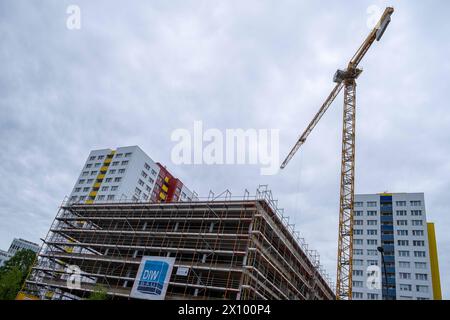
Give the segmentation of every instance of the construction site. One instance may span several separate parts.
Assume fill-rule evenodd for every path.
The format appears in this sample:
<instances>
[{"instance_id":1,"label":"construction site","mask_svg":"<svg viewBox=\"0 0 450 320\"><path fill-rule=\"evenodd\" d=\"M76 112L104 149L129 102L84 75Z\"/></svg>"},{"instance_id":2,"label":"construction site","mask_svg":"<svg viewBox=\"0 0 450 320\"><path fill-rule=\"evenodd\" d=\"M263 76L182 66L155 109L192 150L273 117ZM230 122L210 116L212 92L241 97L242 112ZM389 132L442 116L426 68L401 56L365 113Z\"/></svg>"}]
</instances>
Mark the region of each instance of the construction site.
<instances>
[{"instance_id":1,"label":"construction site","mask_svg":"<svg viewBox=\"0 0 450 320\"><path fill-rule=\"evenodd\" d=\"M310 249L279 208L266 186L260 186L252 198L247 191L242 198L232 197L229 191L215 197L211 194L209 199L190 202L152 203L147 202L76 204L62 204L42 247L36 262L22 292L40 299L76 300L86 298L100 286L105 289L110 299L130 299L130 293L142 256L175 257L175 265L167 289L166 299L240 299L244 300L273 299L335 299L330 278L325 274L316 251ZM77 266L80 278L78 285L67 285L75 271L72 266Z\"/></svg>"},{"instance_id":2,"label":"construction site","mask_svg":"<svg viewBox=\"0 0 450 320\"><path fill-rule=\"evenodd\" d=\"M298 139L282 164L281 169L285 168L303 144L342 90L344 94L339 213L337 262L335 291L321 266L317 253L309 249L305 242L294 230L266 187L259 187L254 198L247 192L239 199L233 198L228 191L219 196L185 201L166 201L164 181L174 180L163 171L155 190L161 192L157 201L115 201L102 201L104 196L97 194L105 176L101 171L96 179L87 180L94 183L90 200L80 197L77 203L63 203L45 240L37 262L34 266L23 291L32 296L42 299L83 299L100 287L105 289L108 296L114 299L128 299L137 297L134 292L137 286L148 294L158 294L167 299L285 299L297 300L314 299L352 300L353 272L353 217L355 192L356 82L362 71L358 66L375 41L380 41L395 9L387 7L378 22L349 61L344 70L338 69L333 78L335 85L303 133ZM173 262L163 268L171 279L151 284L140 276L145 260L149 257L164 257ZM81 275L80 285L66 285L74 272ZM107 156L108 161L116 160L119 154L109 150ZM140 195L145 182L139 179L135 195ZM104 173L113 171L104 162ZM79 184L85 184L81 174ZM95 176L98 172L92 170L91 175ZM111 193L107 199L115 199ZM143 171L144 179L148 175ZM129 161L122 161L123 166ZM177 272L171 273L173 267Z\"/></svg>"}]
</instances>

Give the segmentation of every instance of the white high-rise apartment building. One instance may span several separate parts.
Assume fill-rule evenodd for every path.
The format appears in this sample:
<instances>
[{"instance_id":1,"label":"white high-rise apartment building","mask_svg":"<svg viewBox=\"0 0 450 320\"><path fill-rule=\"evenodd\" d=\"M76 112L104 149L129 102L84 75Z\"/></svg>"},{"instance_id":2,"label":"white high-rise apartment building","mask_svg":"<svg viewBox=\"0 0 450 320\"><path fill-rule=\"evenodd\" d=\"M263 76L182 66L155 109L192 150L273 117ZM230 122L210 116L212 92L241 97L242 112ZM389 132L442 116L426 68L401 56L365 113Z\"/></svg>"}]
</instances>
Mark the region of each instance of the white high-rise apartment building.
<instances>
[{"instance_id":1,"label":"white high-rise apartment building","mask_svg":"<svg viewBox=\"0 0 450 320\"><path fill-rule=\"evenodd\" d=\"M115 150L109 149L104 149L91 151L83 167L72 192L69 197L69 201L73 203L78 202L85 203L102 202L135 201L149 201L153 202L176 201L189 201L196 198L196 195L168 172L166 168L159 163L155 163L150 157L137 146L131 146L129 147L120 147Z\"/></svg>"},{"instance_id":2,"label":"white high-rise apartment building","mask_svg":"<svg viewBox=\"0 0 450 320\"><path fill-rule=\"evenodd\" d=\"M12 255L13 256L17 252L20 250L31 250L37 253L39 250L39 245L35 243L19 238L15 238L12 242L9 248L8 253Z\"/></svg>"},{"instance_id":3,"label":"white high-rise apartment building","mask_svg":"<svg viewBox=\"0 0 450 320\"><path fill-rule=\"evenodd\" d=\"M353 300L369 300L394 299L399 300L412 299L416 300L435 299L441 299L441 295L436 243L433 223L427 223L426 217L424 193L397 193L385 194L361 194L355 195L354 208L354 224L352 290ZM382 261L382 254L378 251L379 246L383 248L385 270Z\"/></svg>"}]
</instances>

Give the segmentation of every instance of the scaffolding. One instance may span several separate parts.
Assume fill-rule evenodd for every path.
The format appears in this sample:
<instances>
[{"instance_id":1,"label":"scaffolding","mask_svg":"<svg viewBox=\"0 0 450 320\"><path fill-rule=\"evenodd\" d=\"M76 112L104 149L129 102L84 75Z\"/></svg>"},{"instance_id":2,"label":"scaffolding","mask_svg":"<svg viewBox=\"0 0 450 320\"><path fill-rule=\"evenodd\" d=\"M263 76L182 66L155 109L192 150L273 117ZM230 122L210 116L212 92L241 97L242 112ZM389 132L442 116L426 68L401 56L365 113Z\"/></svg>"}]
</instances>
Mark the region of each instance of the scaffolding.
<instances>
[{"instance_id":1,"label":"scaffolding","mask_svg":"<svg viewBox=\"0 0 450 320\"><path fill-rule=\"evenodd\" d=\"M324 299L335 299L331 282L321 265L318 252L311 250L273 198L266 185L259 186L254 197L246 190L243 197L233 197L228 189L217 196L211 191L207 198L191 202L152 203L146 202L115 202L86 204L63 202L44 241L36 261L25 283L23 292L44 299L84 299L101 286L111 299L131 299L130 294L142 257L147 256L175 257L175 263L166 294L166 299L291 299L295 300ZM79 285L70 285L75 271L78 275Z\"/></svg>"}]
</instances>

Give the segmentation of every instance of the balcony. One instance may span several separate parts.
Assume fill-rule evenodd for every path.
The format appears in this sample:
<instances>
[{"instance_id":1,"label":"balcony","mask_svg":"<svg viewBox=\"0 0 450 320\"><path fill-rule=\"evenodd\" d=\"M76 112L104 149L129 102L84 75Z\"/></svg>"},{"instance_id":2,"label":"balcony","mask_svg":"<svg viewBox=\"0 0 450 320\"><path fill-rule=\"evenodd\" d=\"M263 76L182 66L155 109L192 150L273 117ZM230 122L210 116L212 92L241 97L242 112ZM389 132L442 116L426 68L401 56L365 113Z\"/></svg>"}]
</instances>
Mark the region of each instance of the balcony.
<instances>
[{"instance_id":1,"label":"balcony","mask_svg":"<svg viewBox=\"0 0 450 320\"><path fill-rule=\"evenodd\" d=\"M96 182L93 186L93 188L99 188L101 184L101 182Z\"/></svg>"},{"instance_id":2,"label":"balcony","mask_svg":"<svg viewBox=\"0 0 450 320\"><path fill-rule=\"evenodd\" d=\"M163 185L162 188L163 191L167 193L168 189L169 188L165 185Z\"/></svg>"},{"instance_id":3,"label":"balcony","mask_svg":"<svg viewBox=\"0 0 450 320\"><path fill-rule=\"evenodd\" d=\"M382 234L381 237L381 241L394 241L394 236L393 234L385 235Z\"/></svg>"},{"instance_id":4,"label":"balcony","mask_svg":"<svg viewBox=\"0 0 450 320\"><path fill-rule=\"evenodd\" d=\"M391 213L393 209L392 205L385 205L380 207L380 212L383 213Z\"/></svg>"},{"instance_id":5,"label":"balcony","mask_svg":"<svg viewBox=\"0 0 450 320\"><path fill-rule=\"evenodd\" d=\"M105 173L106 173L106 172L108 168L108 166L103 166L100 168L100 172Z\"/></svg>"},{"instance_id":6,"label":"balcony","mask_svg":"<svg viewBox=\"0 0 450 320\"><path fill-rule=\"evenodd\" d=\"M390 216L381 216L380 219L381 222L392 222L393 220L393 219L392 215L388 215Z\"/></svg>"},{"instance_id":7,"label":"balcony","mask_svg":"<svg viewBox=\"0 0 450 320\"><path fill-rule=\"evenodd\" d=\"M111 155L111 158L109 158L105 159L104 164L105 165L109 165L111 163L112 159L111 160L112 156Z\"/></svg>"},{"instance_id":8,"label":"balcony","mask_svg":"<svg viewBox=\"0 0 450 320\"><path fill-rule=\"evenodd\" d=\"M393 225L381 225L381 231L393 231L394 227L393 229Z\"/></svg>"},{"instance_id":9,"label":"balcony","mask_svg":"<svg viewBox=\"0 0 450 320\"><path fill-rule=\"evenodd\" d=\"M97 191L93 191L89 193L89 197L95 197L97 195Z\"/></svg>"},{"instance_id":10,"label":"balcony","mask_svg":"<svg viewBox=\"0 0 450 320\"><path fill-rule=\"evenodd\" d=\"M98 180L102 180L105 176L105 174L99 174L97 177Z\"/></svg>"}]
</instances>

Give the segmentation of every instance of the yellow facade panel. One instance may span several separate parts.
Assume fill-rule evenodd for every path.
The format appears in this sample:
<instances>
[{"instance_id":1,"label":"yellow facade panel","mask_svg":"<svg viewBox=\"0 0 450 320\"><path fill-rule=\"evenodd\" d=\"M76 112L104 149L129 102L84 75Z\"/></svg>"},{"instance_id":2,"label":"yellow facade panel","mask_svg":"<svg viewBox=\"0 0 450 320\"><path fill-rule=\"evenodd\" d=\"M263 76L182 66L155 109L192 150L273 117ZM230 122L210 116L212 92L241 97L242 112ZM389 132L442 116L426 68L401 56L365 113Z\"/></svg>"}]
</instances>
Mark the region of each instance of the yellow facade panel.
<instances>
[{"instance_id":1,"label":"yellow facade panel","mask_svg":"<svg viewBox=\"0 0 450 320\"><path fill-rule=\"evenodd\" d=\"M438 256L436 239L435 232L434 223L427 223L428 239L429 245L430 261L431 273L432 277L433 295L433 300L442 300L442 296L440 280L440 276L438 260Z\"/></svg>"}]
</instances>

